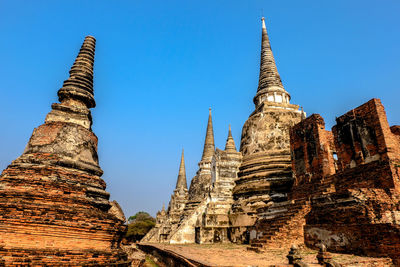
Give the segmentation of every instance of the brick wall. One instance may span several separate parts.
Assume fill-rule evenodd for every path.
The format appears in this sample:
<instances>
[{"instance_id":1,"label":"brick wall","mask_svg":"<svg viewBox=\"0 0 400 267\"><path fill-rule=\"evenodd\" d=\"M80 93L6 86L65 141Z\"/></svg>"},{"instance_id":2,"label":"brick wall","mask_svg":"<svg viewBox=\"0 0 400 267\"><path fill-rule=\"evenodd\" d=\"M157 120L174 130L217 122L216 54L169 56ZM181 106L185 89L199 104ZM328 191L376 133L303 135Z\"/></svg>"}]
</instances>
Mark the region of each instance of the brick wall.
<instances>
[{"instance_id":1,"label":"brick wall","mask_svg":"<svg viewBox=\"0 0 400 267\"><path fill-rule=\"evenodd\" d=\"M289 195L291 199L308 198L323 187L324 181L327 176L335 173L335 161L333 157L334 150L332 144L333 137L331 132L325 130L325 123L322 117L318 114L313 114L290 129L290 136L292 163L292 167L294 174L295 181L292 190Z\"/></svg>"},{"instance_id":2,"label":"brick wall","mask_svg":"<svg viewBox=\"0 0 400 267\"><path fill-rule=\"evenodd\" d=\"M338 123L332 128L333 135L325 129L323 119L318 115L314 114L293 127L291 131L292 166L295 177L295 183L290 195L292 199L307 198L311 201L311 210L306 216L306 224L304 228L304 237L306 245L315 248L322 242L332 251L361 254L375 256L389 256L398 261L400 256L400 194L399 190L400 127L396 126L389 127L384 108L379 99L373 99L335 119ZM336 151L337 160L333 157Z\"/></svg>"}]
</instances>

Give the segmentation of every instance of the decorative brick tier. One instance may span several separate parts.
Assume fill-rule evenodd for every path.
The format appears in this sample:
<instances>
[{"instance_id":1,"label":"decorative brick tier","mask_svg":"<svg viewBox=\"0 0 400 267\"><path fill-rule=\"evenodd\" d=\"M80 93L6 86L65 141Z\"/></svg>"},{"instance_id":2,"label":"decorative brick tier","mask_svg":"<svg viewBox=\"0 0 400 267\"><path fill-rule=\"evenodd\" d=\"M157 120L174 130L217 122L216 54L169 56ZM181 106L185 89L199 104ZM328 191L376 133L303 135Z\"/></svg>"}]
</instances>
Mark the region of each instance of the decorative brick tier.
<instances>
[{"instance_id":1,"label":"decorative brick tier","mask_svg":"<svg viewBox=\"0 0 400 267\"><path fill-rule=\"evenodd\" d=\"M0 230L1 238L6 244L15 243L19 248L32 247L48 248L57 247L88 249L105 249L110 248L110 244L119 244L119 236L114 233L122 234L125 228L122 222L116 221L113 215L104 211L103 202L100 206L87 196L92 193L88 189L88 185L95 186L100 189L105 189L105 183L98 177L74 170L69 170L65 168L33 165L21 167L11 165L1 174L0 207Z\"/></svg>"},{"instance_id":2,"label":"decorative brick tier","mask_svg":"<svg viewBox=\"0 0 400 267\"><path fill-rule=\"evenodd\" d=\"M108 251L98 250L70 250L38 249L21 249L13 248L4 250L0 247L0 252L7 264L6 266L84 266L130 266L130 261L127 260L126 254L117 249Z\"/></svg>"}]
</instances>

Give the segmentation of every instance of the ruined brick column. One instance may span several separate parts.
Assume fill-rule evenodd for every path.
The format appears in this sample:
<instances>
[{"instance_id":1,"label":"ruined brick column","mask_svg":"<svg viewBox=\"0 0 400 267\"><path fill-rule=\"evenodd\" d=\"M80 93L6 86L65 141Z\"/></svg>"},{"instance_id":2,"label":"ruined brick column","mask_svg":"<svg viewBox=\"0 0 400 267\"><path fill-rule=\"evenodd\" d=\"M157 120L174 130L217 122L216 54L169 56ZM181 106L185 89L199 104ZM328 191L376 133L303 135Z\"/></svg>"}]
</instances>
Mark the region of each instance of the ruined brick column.
<instances>
[{"instance_id":1,"label":"ruined brick column","mask_svg":"<svg viewBox=\"0 0 400 267\"><path fill-rule=\"evenodd\" d=\"M52 110L47 116L44 124L35 129L22 155L11 163L0 175L0 254L8 266L15 266L20 264L53 266L63 264L71 266L93 265L98 266L109 266L117 263L121 266L128 266L126 254L119 247L120 241L125 230L124 221L109 212L112 205L109 200L109 193L105 191L106 183L100 178L103 173L99 165L97 151L97 136L91 131L92 120L90 108L96 107L93 92L93 71L95 44L95 37L87 36L70 71L70 76L58 92L60 103L52 104Z\"/></svg>"},{"instance_id":2,"label":"ruined brick column","mask_svg":"<svg viewBox=\"0 0 400 267\"><path fill-rule=\"evenodd\" d=\"M253 100L255 105L255 109L243 126L240 150L243 155L243 161L240 167L235 187L233 191L235 202L232 209L231 221L234 231L243 232L244 227L253 225L257 218L257 209L265 208L272 203L285 201L293 181L291 167L289 132L289 128L301 120L303 113L297 105L290 104L290 95L284 88L275 63L265 24L264 18L262 18L262 39L259 83L256 95ZM238 233L232 233L233 241L240 241L235 238Z\"/></svg>"}]
</instances>

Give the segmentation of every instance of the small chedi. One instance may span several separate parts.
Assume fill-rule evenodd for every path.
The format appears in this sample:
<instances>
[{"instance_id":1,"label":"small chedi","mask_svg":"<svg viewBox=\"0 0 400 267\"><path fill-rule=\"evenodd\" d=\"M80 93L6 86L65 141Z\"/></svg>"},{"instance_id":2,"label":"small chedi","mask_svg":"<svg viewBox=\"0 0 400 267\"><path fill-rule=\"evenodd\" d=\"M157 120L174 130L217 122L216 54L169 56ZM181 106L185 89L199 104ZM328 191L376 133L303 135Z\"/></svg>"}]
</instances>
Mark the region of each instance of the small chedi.
<instances>
[{"instance_id":1,"label":"small chedi","mask_svg":"<svg viewBox=\"0 0 400 267\"><path fill-rule=\"evenodd\" d=\"M97 150L98 139L91 129L92 121L90 109L95 107L93 92L93 70L95 47L95 38L87 36L70 71L70 76L58 92L60 103L52 104L52 110L47 116L44 124L35 129L22 155L11 163L0 175L0 255L6 266L44 266L51 266L63 264L70 266L109 266L115 264L119 266L130 266L126 255L119 246L126 227L122 211L117 203L109 201L109 193L105 192L106 184L101 178L103 172L99 165Z\"/></svg>"},{"instance_id":2,"label":"small chedi","mask_svg":"<svg viewBox=\"0 0 400 267\"><path fill-rule=\"evenodd\" d=\"M149 242L190 243L200 243L229 242L228 236L229 218L228 214L233 202L232 192L241 160L241 153L237 152L233 138L229 126L228 136L224 150L215 149L211 111L210 109L207 127L203 153L196 176L192 180L189 190L187 188L183 151L182 154L178 178L175 189L166 212L164 208L157 213L156 222L156 226L141 240Z\"/></svg>"},{"instance_id":3,"label":"small chedi","mask_svg":"<svg viewBox=\"0 0 400 267\"><path fill-rule=\"evenodd\" d=\"M307 118L299 106L290 104L290 95L284 88L276 67L264 20L262 18L262 39L259 84L254 101L255 109L243 126L240 149L237 153L230 131L225 150L215 149L210 111L203 154L198 171L187 191L184 170L183 154L177 185L168 207L157 214L157 224L142 241L176 243L208 243L223 242L250 243L250 250L261 251L266 248L289 247L294 244L315 248L323 246L329 251L371 256L390 256L395 264L400 264L400 126L389 127L383 106L379 99L374 99L336 119L337 123L331 131L326 130L323 118L316 113Z\"/></svg>"}]
</instances>

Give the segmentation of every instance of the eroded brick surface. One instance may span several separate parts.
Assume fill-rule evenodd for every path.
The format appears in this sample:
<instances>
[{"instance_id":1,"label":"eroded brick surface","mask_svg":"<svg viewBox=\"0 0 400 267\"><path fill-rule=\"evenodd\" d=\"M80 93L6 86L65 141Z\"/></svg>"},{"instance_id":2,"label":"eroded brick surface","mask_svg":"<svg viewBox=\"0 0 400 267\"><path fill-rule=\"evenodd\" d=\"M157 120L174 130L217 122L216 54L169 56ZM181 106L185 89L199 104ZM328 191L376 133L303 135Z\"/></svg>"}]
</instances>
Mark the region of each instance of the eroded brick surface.
<instances>
[{"instance_id":1,"label":"eroded brick surface","mask_svg":"<svg viewBox=\"0 0 400 267\"><path fill-rule=\"evenodd\" d=\"M259 251L274 248L287 248L294 244L306 245L315 248L323 244L331 251L376 256L389 256L400 266L399 228L400 222L400 126L389 127L383 105L378 99L373 99L337 118L337 123L331 131L326 130L323 118L316 113L305 119L305 113L296 105L290 104L290 95L284 88L276 67L265 25L263 21L259 88L254 98L255 109L243 126L240 152L215 149L210 114L203 155L197 174L192 180L188 198L186 186L181 190L175 190L167 211L163 210L157 214L157 227L148 234L144 241L178 243L208 243L229 241L237 243L250 243L250 250Z\"/></svg>"},{"instance_id":2,"label":"eroded brick surface","mask_svg":"<svg viewBox=\"0 0 400 267\"><path fill-rule=\"evenodd\" d=\"M88 36L85 41L70 73L70 77L58 92L61 103L52 105L52 110L48 115L44 124L35 129L23 154L9 165L0 176L0 256L5 262L5 266L81 266L85 265L96 266L109 266L113 264L130 265L126 254L120 248L121 239L125 231L124 217L117 203L111 205L105 182L100 178L103 172L99 165L97 151L97 138L91 129L92 121L89 108L94 106L92 82L95 38Z\"/></svg>"},{"instance_id":3,"label":"eroded brick surface","mask_svg":"<svg viewBox=\"0 0 400 267\"><path fill-rule=\"evenodd\" d=\"M400 209L399 178L398 166L400 145L397 133L398 127L389 127L383 106L378 99L373 99L359 107L337 118L337 123L333 128L334 148L330 137L324 134L324 124L319 115L313 115L295 126L291 132L291 139L293 166L296 181L291 194L292 198L308 198L310 202L310 212L305 216L304 237L306 245L315 248L322 243L331 251L373 256L390 256L396 261L400 256ZM337 151L337 160L333 157ZM306 137L311 134L311 138Z\"/></svg>"}]
</instances>

